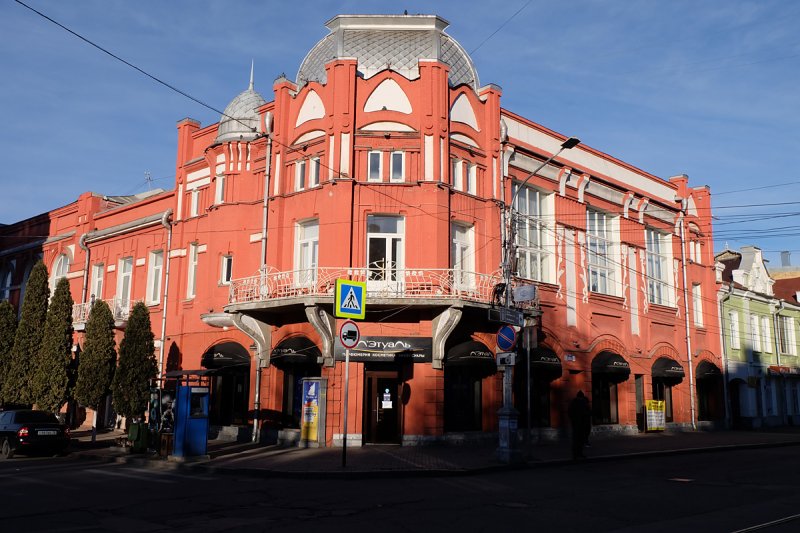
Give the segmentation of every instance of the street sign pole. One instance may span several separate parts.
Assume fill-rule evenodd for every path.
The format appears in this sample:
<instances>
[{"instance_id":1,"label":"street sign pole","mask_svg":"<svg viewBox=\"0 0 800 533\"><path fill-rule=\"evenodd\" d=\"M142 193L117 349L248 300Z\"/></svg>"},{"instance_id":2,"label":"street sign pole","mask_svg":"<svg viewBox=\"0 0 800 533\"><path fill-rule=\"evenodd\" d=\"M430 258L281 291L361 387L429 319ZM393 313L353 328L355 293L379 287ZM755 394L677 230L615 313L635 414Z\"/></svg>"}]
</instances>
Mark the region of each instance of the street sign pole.
<instances>
[{"instance_id":1,"label":"street sign pole","mask_svg":"<svg viewBox=\"0 0 800 533\"><path fill-rule=\"evenodd\" d=\"M343 417L343 432L342 455L342 468L346 467L346 459L347 437L348 432L347 428L348 414L348 401L349 379L349 366L350 350L348 347L345 352L345 368L344 389L343 406L344 410Z\"/></svg>"}]
</instances>

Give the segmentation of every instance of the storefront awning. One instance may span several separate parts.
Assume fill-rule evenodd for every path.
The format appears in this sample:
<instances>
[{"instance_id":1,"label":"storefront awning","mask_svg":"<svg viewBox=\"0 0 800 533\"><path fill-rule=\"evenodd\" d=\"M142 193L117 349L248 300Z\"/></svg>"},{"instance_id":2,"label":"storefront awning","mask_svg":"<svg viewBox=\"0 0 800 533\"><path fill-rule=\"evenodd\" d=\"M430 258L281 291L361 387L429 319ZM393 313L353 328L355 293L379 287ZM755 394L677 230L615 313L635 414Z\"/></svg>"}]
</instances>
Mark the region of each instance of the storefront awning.
<instances>
[{"instance_id":1,"label":"storefront awning","mask_svg":"<svg viewBox=\"0 0 800 533\"><path fill-rule=\"evenodd\" d=\"M707 361L702 361L697 367L696 379L702 379L713 378L721 376L721 372L719 368L715 365Z\"/></svg>"},{"instance_id":2,"label":"storefront awning","mask_svg":"<svg viewBox=\"0 0 800 533\"><path fill-rule=\"evenodd\" d=\"M270 362L280 368L290 365L316 365L321 356L321 352L314 342L306 336L301 335L287 338L283 340L271 351Z\"/></svg>"},{"instance_id":3,"label":"storefront awning","mask_svg":"<svg viewBox=\"0 0 800 533\"><path fill-rule=\"evenodd\" d=\"M213 346L204 353L201 359L201 365L208 369L213 369L234 366L242 366L250 364L250 355L245 347L235 342L225 342Z\"/></svg>"},{"instance_id":4,"label":"storefront awning","mask_svg":"<svg viewBox=\"0 0 800 533\"><path fill-rule=\"evenodd\" d=\"M629 364L624 358L617 354L610 352L602 352L594 358L592 365L592 372L595 373L605 374L615 380L622 381L626 380L630 374L630 368Z\"/></svg>"},{"instance_id":5,"label":"storefront awning","mask_svg":"<svg viewBox=\"0 0 800 533\"><path fill-rule=\"evenodd\" d=\"M556 354L551 350L544 348L539 348L531 353L531 369L534 374L539 376L548 378L551 380L561 376L562 374L562 365L560 360Z\"/></svg>"},{"instance_id":6,"label":"storefront awning","mask_svg":"<svg viewBox=\"0 0 800 533\"><path fill-rule=\"evenodd\" d=\"M681 380L686 376L683 367L679 363L672 359L667 357L661 357L655 361L652 367L652 377L654 378L678 380Z\"/></svg>"},{"instance_id":7,"label":"storefront awning","mask_svg":"<svg viewBox=\"0 0 800 533\"><path fill-rule=\"evenodd\" d=\"M492 351L482 343L475 341L467 341L454 346L448 350L445 360L445 366L458 366L473 367L491 373L496 372L496 363L494 355Z\"/></svg>"}]
</instances>

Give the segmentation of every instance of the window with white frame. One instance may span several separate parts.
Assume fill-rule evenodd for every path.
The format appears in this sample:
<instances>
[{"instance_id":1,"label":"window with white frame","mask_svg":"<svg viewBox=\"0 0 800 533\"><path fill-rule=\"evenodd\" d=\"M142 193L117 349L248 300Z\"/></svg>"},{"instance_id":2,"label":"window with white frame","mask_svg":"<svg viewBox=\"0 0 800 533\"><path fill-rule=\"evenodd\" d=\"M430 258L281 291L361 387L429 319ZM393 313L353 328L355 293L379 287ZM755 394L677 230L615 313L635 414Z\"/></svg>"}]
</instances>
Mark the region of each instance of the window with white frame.
<instances>
[{"instance_id":1,"label":"window with white frame","mask_svg":"<svg viewBox=\"0 0 800 533\"><path fill-rule=\"evenodd\" d=\"M536 189L529 187L521 187L514 183L514 193L516 197L512 211L514 218L515 230L516 258L517 262L516 269L517 275L522 278L546 282L551 281L550 262L551 257L550 234L552 230L546 222L552 218L547 195Z\"/></svg>"},{"instance_id":2,"label":"window with white frame","mask_svg":"<svg viewBox=\"0 0 800 533\"><path fill-rule=\"evenodd\" d=\"M377 182L382 181L382 163L383 153L380 151L370 151L368 154L368 181Z\"/></svg>"},{"instance_id":3,"label":"window with white frame","mask_svg":"<svg viewBox=\"0 0 800 533\"><path fill-rule=\"evenodd\" d=\"M304 158L295 162L295 191L301 191L306 189L307 172L307 162Z\"/></svg>"},{"instance_id":4,"label":"window with white frame","mask_svg":"<svg viewBox=\"0 0 800 533\"><path fill-rule=\"evenodd\" d=\"M149 253L147 283L146 303L149 305L155 305L159 303L161 299L161 294L162 278L164 255L162 250L154 250Z\"/></svg>"},{"instance_id":5,"label":"window with white frame","mask_svg":"<svg viewBox=\"0 0 800 533\"><path fill-rule=\"evenodd\" d=\"M772 339L769 317L761 317L761 328L763 339L763 351L767 353L772 353Z\"/></svg>"},{"instance_id":6,"label":"window with white frame","mask_svg":"<svg viewBox=\"0 0 800 533\"><path fill-rule=\"evenodd\" d=\"M224 203L225 199L225 188L226 176L224 174L218 175L215 180L216 184L215 195L215 204L219 204Z\"/></svg>"},{"instance_id":7,"label":"window with white frame","mask_svg":"<svg viewBox=\"0 0 800 533\"><path fill-rule=\"evenodd\" d=\"M92 266L90 298L99 299L103 299L103 291L104 273L105 265L101 263Z\"/></svg>"},{"instance_id":8,"label":"window with white frame","mask_svg":"<svg viewBox=\"0 0 800 533\"><path fill-rule=\"evenodd\" d=\"M126 257L121 259L120 260L117 269L117 288L116 292L117 306L121 309L127 309L129 306L131 295L132 274L133 266L133 257Z\"/></svg>"},{"instance_id":9,"label":"window with white frame","mask_svg":"<svg viewBox=\"0 0 800 533\"><path fill-rule=\"evenodd\" d=\"M400 291L404 280L403 274L404 266L404 239L405 229L404 218L400 216L384 215L369 215L367 221L367 276L368 290L379 290Z\"/></svg>"},{"instance_id":10,"label":"window with white frame","mask_svg":"<svg viewBox=\"0 0 800 533\"><path fill-rule=\"evenodd\" d=\"M793 317L776 315L776 317L778 328L778 337L777 341L780 354L789 355L796 355L796 341Z\"/></svg>"},{"instance_id":11,"label":"window with white frame","mask_svg":"<svg viewBox=\"0 0 800 533\"><path fill-rule=\"evenodd\" d=\"M190 191L190 217L194 217L198 216L199 212L199 188L195 188Z\"/></svg>"},{"instance_id":12,"label":"window with white frame","mask_svg":"<svg viewBox=\"0 0 800 533\"><path fill-rule=\"evenodd\" d=\"M455 190L463 190L463 161L456 159L452 159L452 171L451 173L452 185Z\"/></svg>"},{"instance_id":13,"label":"window with white frame","mask_svg":"<svg viewBox=\"0 0 800 533\"><path fill-rule=\"evenodd\" d=\"M453 276L455 287L460 290L468 290L474 287L475 282L474 277L475 268L474 235L474 228L469 225L454 222L451 229L452 235L452 249L451 253L452 257Z\"/></svg>"},{"instance_id":14,"label":"window with white frame","mask_svg":"<svg viewBox=\"0 0 800 533\"><path fill-rule=\"evenodd\" d=\"M390 180L393 182L401 182L405 181L405 154L401 151L395 151L391 153L391 165Z\"/></svg>"},{"instance_id":15,"label":"window with white frame","mask_svg":"<svg viewBox=\"0 0 800 533\"><path fill-rule=\"evenodd\" d=\"M232 278L232 255L224 255L221 257L220 272L220 284L225 285L230 285Z\"/></svg>"},{"instance_id":16,"label":"window with white frame","mask_svg":"<svg viewBox=\"0 0 800 533\"><path fill-rule=\"evenodd\" d=\"M697 283L692 285L693 311L694 322L695 326L699 327L703 327L703 303L702 288L701 284Z\"/></svg>"},{"instance_id":17,"label":"window with white frame","mask_svg":"<svg viewBox=\"0 0 800 533\"><path fill-rule=\"evenodd\" d=\"M309 161L309 187L315 187L319 186L320 182L320 178L321 164L319 157L312 157Z\"/></svg>"},{"instance_id":18,"label":"window with white frame","mask_svg":"<svg viewBox=\"0 0 800 533\"><path fill-rule=\"evenodd\" d=\"M739 326L738 319L738 314L735 312L728 312L729 326L729 337L730 347L733 349L740 349Z\"/></svg>"},{"instance_id":19,"label":"window with white frame","mask_svg":"<svg viewBox=\"0 0 800 533\"><path fill-rule=\"evenodd\" d=\"M669 276L670 272L669 266L671 253L669 249L670 237L671 236L649 228L646 231L646 248L647 268L648 294L650 303L661 305L671 305Z\"/></svg>"},{"instance_id":20,"label":"window with white frame","mask_svg":"<svg viewBox=\"0 0 800 533\"><path fill-rule=\"evenodd\" d=\"M589 289L593 292L612 295L616 294L615 287L615 262L613 258L613 236L612 217L605 213L591 209L587 209L587 223L586 242L588 253L588 271Z\"/></svg>"},{"instance_id":21,"label":"window with white frame","mask_svg":"<svg viewBox=\"0 0 800 533\"><path fill-rule=\"evenodd\" d=\"M318 261L319 235L319 221L316 219L301 222L297 224L295 232L295 283L300 286L311 285L317 281Z\"/></svg>"},{"instance_id":22,"label":"window with white frame","mask_svg":"<svg viewBox=\"0 0 800 533\"><path fill-rule=\"evenodd\" d=\"M477 165L473 163L469 163L467 167L467 176L466 191L470 194L477 195Z\"/></svg>"},{"instance_id":23,"label":"window with white frame","mask_svg":"<svg viewBox=\"0 0 800 533\"><path fill-rule=\"evenodd\" d=\"M16 260L11 260L0 269L0 300L10 300L11 288L13 284L13 277L16 265Z\"/></svg>"},{"instance_id":24,"label":"window with white frame","mask_svg":"<svg viewBox=\"0 0 800 533\"><path fill-rule=\"evenodd\" d=\"M194 298L196 294L196 282L198 263L198 243L192 243L189 245L187 269L187 290L186 295L188 299Z\"/></svg>"},{"instance_id":25,"label":"window with white frame","mask_svg":"<svg viewBox=\"0 0 800 533\"><path fill-rule=\"evenodd\" d=\"M65 254L60 254L54 263L51 278L51 298L57 284L60 279L66 277L69 271L71 262L69 256Z\"/></svg>"},{"instance_id":26,"label":"window with white frame","mask_svg":"<svg viewBox=\"0 0 800 533\"><path fill-rule=\"evenodd\" d=\"M751 347L754 352L761 352L762 347L761 345L760 322L758 315L750 315L750 335Z\"/></svg>"}]
</instances>

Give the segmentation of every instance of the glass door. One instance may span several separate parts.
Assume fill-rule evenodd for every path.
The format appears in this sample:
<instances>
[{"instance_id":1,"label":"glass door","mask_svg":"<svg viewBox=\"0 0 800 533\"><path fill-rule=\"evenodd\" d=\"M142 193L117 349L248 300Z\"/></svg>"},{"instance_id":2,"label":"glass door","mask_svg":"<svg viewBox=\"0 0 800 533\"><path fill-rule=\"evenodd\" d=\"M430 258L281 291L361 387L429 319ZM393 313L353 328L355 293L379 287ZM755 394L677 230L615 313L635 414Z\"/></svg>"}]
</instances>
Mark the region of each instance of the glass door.
<instances>
[{"instance_id":1,"label":"glass door","mask_svg":"<svg viewBox=\"0 0 800 533\"><path fill-rule=\"evenodd\" d=\"M403 294L404 244L404 218L395 216L389 216L369 215L368 220L367 266L367 289L371 292L381 292L399 296Z\"/></svg>"}]
</instances>

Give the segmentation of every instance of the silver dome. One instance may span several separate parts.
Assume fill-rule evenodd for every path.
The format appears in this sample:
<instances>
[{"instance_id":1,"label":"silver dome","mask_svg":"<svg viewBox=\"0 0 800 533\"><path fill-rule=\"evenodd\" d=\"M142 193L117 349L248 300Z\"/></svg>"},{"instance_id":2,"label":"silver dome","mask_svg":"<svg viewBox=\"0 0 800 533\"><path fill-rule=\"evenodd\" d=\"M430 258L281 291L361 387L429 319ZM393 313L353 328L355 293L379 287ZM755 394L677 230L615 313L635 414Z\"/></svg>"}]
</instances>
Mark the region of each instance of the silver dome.
<instances>
[{"instance_id":1,"label":"silver dome","mask_svg":"<svg viewBox=\"0 0 800 533\"><path fill-rule=\"evenodd\" d=\"M267 102L254 88L252 68L249 88L235 97L225 109L219 123L216 142L224 142L240 140L249 141L255 139L258 134L259 116L256 110Z\"/></svg>"},{"instance_id":2,"label":"silver dome","mask_svg":"<svg viewBox=\"0 0 800 533\"><path fill-rule=\"evenodd\" d=\"M459 43L443 31L450 24L442 18L432 15L340 15L325 23L331 32L314 46L304 59L297 74L296 82L300 87L309 81L326 82L325 64L336 58L357 58L359 71L366 79L389 67L409 79L419 78L419 59L438 60L450 66L449 81L451 86L467 84L477 91L479 84L478 74L470 57Z\"/></svg>"}]
</instances>

